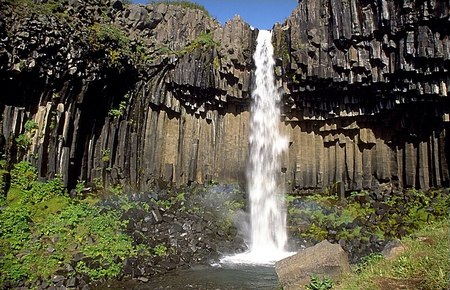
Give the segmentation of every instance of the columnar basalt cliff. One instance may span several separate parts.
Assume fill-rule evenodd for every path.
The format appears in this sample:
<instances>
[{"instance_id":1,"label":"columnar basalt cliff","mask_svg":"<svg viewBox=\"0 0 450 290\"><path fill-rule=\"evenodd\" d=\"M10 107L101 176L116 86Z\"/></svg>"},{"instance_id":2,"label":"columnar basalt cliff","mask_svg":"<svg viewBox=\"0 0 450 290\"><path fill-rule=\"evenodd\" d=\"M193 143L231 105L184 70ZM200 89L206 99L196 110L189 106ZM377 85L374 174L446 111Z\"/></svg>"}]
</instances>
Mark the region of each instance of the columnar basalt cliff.
<instances>
[{"instance_id":1,"label":"columnar basalt cliff","mask_svg":"<svg viewBox=\"0 0 450 290\"><path fill-rule=\"evenodd\" d=\"M450 4L446 1L361 1L353 0L323 1L303 1L283 25L277 25L275 40L278 48L279 70L286 91L285 122L292 144L285 161L286 177L298 189L315 189L337 184L348 190L358 190L372 188L384 183L402 187L414 187L427 188L448 185L448 140L449 102L447 98L450 88L449 69L450 59L449 12Z\"/></svg>"},{"instance_id":2,"label":"columnar basalt cliff","mask_svg":"<svg viewBox=\"0 0 450 290\"><path fill-rule=\"evenodd\" d=\"M61 173L67 185L73 186L77 179L88 180L100 179L109 185L121 183L142 189L158 180L170 181L182 184L212 180L234 181L243 178L247 152L248 98L251 86L252 55L256 33L237 16L223 27L201 10L165 4L144 6L130 5L125 7L119 0L109 4L98 1L76 2L62 1L52 7L53 2L35 4L31 1L21 1L14 4L3 3L1 82L2 89L3 133L7 141L7 158L13 162L24 158L37 165L43 178ZM25 125L27 120L33 120L37 125L33 132L26 132ZM31 140L30 144L20 144L15 140L22 134ZM42 7L53 10L43 12Z\"/></svg>"},{"instance_id":3,"label":"columnar basalt cliff","mask_svg":"<svg viewBox=\"0 0 450 290\"><path fill-rule=\"evenodd\" d=\"M222 26L201 10L172 5L125 5L120 1L0 1L0 86L5 158L12 163L26 158L38 167L41 178L61 174L69 188L79 180L100 180L109 186L118 183L142 189L160 180L181 184L214 180L227 182L244 180L248 146L249 97L252 85L253 54L257 32L237 16ZM445 1L411 1L303 0L285 23L274 26L274 43L276 47L278 83L285 93L282 126L292 141L281 168L287 185L296 190L322 190L339 184L347 190L370 188L383 183L404 187L427 187L447 185L449 180L447 123L450 111L448 104L450 47L448 23L450 4Z\"/></svg>"}]
</instances>

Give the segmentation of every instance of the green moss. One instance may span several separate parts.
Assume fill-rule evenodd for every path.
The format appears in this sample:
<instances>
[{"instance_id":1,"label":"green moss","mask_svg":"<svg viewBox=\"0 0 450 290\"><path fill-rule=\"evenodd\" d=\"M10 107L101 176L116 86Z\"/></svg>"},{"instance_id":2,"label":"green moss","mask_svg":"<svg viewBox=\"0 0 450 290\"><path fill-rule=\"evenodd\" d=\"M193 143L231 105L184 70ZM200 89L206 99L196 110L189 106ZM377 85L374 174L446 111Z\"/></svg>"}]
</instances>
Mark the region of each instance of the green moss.
<instances>
[{"instance_id":1,"label":"green moss","mask_svg":"<svg viewBox=\"0 0 450 290\"><path fill-rule=\"evenodd\" d=\"M213 64L214 69L218 70L220 67L220 60L218 56L217 55L214 57Z\"/></svg>"},{"instance_id":2,"label":"green moss","mask_svg":"<svg viewBox=\"0 0 450 290\"><path fill-rule=\"evenodd\" d=\"M110 161L111 155L111 150L108 148L104 149L101 150L102 156L102 161L106 163L108 163Z\"/></svg>"},{"instance_id":3,"label":"green moss","mask_svg":"<svg viewBox=\"0 0 450 290\"><path fill-rule=\"evenodd\" d=\"M34 214L33 212L34 221L38 223L46 222L45 221L49 218L48 217L59 213L64 209L70 204L70 199L64 196L56 196L49 199L39 203L34 207L33 206Z\"/></svg>"}]
</instances>

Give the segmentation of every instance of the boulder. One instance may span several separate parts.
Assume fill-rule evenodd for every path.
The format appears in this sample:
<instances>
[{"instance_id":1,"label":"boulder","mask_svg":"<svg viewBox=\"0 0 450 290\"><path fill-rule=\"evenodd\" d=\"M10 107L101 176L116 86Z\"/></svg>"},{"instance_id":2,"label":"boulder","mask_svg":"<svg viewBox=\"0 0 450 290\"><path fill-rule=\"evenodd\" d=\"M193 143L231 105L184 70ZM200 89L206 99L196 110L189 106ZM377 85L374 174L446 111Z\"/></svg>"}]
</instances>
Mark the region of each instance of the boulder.
<instances>
[{"instance_id":1,"label":"boulder","mask_svg":"<svg viewBox=\"0 0 450 290\"><path fill-rule=\"evenodd\" d=\"M394 260L402 254L406 249L406 247L398 240L393 240L386 244L382 252L383 256L388 260Z\"/></svg>"},{"instance_id":2,"label":"boulder","mask_svg":"<svg viewBox=\"0 0 450 290\"><path fill-rule=\"evenodd\" d=\"M338 280L341 276L343 274L350 271L350 267L347 254L339 244L332 244L325 240L312 247L310 247L292 256L286 258L277 262L275 267L280 283L284 290L297 289L304 289L304 287L310 283L310 275L316 275L322 277L327 277L333 280Z\"/></svg>"}]
</instances>

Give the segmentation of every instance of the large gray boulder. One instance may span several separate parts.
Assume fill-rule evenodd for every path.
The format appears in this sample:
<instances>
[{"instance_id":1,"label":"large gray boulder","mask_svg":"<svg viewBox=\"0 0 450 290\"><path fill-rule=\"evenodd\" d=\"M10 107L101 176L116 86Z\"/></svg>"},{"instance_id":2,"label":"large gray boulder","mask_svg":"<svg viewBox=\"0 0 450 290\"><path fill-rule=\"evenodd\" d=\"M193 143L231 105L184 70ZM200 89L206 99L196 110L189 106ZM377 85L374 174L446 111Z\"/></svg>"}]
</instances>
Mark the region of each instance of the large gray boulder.
<instances>
[{"instance_id":1,"label":"large gray boulder","mask_svg":"<svg viewBox=\"0 0 450 290\"><path fill-rule=\"evenodd\" d=\"M312 247L306 249L294 255L277 262L275 266L280 283L284 290L297 289L305 289L304 287L310 283L310 276L314 274L321 277L328 277L334 281L339 280L342 274L350 271L350 267L347 254L339 244L332 244L325 240Z\"/></svg>"}]
</instances>

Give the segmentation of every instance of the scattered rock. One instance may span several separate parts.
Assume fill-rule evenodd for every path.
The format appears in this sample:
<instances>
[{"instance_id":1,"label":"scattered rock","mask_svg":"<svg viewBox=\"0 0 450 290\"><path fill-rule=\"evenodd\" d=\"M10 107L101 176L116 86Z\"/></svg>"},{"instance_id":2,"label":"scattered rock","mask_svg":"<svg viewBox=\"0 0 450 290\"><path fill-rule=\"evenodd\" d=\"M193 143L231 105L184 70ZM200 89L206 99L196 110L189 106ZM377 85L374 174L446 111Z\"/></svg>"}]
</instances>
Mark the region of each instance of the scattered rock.
<instances>
[{"instance_id":1,"label":"scattered rock","mask_svg":"<svg viewBox=\"0 0 450 290\"><path fill-rule=\"evenodd\" d=\"M74 288L74 287L78 286L78 284L79 282L77 277L73 277L68 279L67 279L66 283L66 287L70 288Z\"/></svg>"},{"instance_id":2,"label":"scattered rock","mask_svg":"<svg viewBox=\"0 0 450 290\"><path fill-rule=\"evenodd\" d=\"M140 277L136 279L141 282L146 283L150 280L149 279L145 277Z\"/></svg>"},{"instance_id":3,"label":"scattered rock","mask_svg":"<svg viewBox=\"0 0 450 290\"><path fill-rule=\"evenodd\" d=\"M383 256L388 260L393 260L395 259L403 253L406 249L406 248L400 241L396 239L397 240L393 240L386 244L382 252Z\"/></svg>"}]
</instances>

